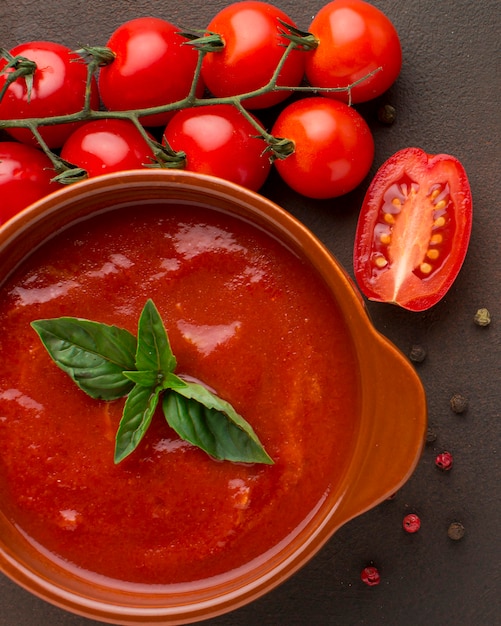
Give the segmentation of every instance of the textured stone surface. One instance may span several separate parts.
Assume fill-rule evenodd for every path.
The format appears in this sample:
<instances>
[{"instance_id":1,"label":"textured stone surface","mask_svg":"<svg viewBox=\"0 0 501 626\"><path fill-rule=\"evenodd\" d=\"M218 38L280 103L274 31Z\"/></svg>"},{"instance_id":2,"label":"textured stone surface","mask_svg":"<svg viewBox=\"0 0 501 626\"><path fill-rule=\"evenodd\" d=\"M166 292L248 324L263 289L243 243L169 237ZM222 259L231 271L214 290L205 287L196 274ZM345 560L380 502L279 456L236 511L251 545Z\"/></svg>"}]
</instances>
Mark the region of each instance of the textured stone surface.
<instances>
[{"instance_id":1,"label":"textured stone surface","mask_svg":"<svg viewBox=\"0 0 501 626\"><path fill-rule=\"evenodd\" d=\"M406 353L416 344L426 347L426 360L416 365L428 393L430 424L437 438L427 446L415 474L395 497L343 527L308 565L272 593L237 612L206 622L212 626L260 626L448 624L462 626L494 624L501 613L499 596L500 564L498 533L500 506L498 460L500 425L501 212L499 207L500 119L499 3L495 0L418 0L373 0L393 20L403 40L404 66L398 82L382 100L397 108L397 121L390 127L377 122L376 105L362 107L376 138L376 158L373 171L397 149L416 145L430 152L448 152L461 159L469 175L476 207L470 250L461 274L444 300L427 313L413 314L384 304L368 306L376 327ZM114 28L126 19L149 14L169 19L182 27L202 28L226 1L186 2L98 0L0 0L0 45L7 48L30 39L51 39L75 47L82 44L104 44ZM314 202L295 196L273 176L263 191L305 222L351 272L351 253L358 210L366 185L342 200ZM0 626L90 626L95 623L43 603L0 576ZM306 29L322 2L315 0L279 0L275 3ZM381 571L381 585L370 589L360 582L360 571L373 560ZM402 531L401 518L410 511L418 513L423 523L419 532L411 536ZM446 448L454 454L454 468L445 474L434 467L435 455ZM469 398L468 411L460 417L450 410L449 399L457 392ZM489 308L493 322L485 329L475 325L472 318L479 307ZM466 533L460 541L451 541L446 531L455 520L463 523Z\"/></svg>"}]
</instances>

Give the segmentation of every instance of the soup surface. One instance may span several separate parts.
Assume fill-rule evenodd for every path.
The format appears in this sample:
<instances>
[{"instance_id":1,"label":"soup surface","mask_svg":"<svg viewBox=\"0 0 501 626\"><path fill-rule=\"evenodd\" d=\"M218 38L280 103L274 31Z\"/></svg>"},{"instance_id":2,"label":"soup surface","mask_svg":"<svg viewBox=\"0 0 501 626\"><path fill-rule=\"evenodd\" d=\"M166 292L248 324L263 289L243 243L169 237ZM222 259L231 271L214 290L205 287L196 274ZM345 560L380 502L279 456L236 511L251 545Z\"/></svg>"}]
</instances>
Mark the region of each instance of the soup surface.
<instances>
[{"instance_id":1,"label":"soup surface","mask_svg":"<svg viewBox=\"0 0 501 626\"><path fill-rule=\"evenodd\" d=\"M279 242L244 221L218 211L185 206L160 205L115 210L66 229L31 255L0 289L0 507L31 541L35 542L86 576L99 575L131 583L166 585L191 582L223 574L261 557L294 531L335 486L343 472L357 426L358 381L352 345L335 302L310 268ZM148 297L153 299L164 321L178 365L176 372L205 382L250 422L275 465L219 462L176 436L159 410L138 449L116 466L113 461L114 439L125 400L106 402L89 398L53 363L29 323L33 320L71 315L123 327L136 334L138 317Z\"/></svg>"}]
</instances>

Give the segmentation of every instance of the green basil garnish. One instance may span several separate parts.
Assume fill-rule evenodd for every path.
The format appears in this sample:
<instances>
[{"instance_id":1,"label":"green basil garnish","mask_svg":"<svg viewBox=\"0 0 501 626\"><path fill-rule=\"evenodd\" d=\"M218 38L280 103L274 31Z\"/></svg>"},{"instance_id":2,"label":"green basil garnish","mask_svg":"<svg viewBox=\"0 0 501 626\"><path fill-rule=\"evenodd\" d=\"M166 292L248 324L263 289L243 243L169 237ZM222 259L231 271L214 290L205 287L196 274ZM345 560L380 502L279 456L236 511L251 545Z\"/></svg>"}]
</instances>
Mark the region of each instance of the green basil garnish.
<instances>
[{"instance_id":1,"label":"green basil garnish","mask_svg":"<svg viewBox=\"0 0 501 626\"><path fill-rule=\"evenodd\" d=\"M135 369L136 338L127 331L116 327L77 318L62 317L55 319L40 320L32 322L32 326L36 331L51 357L61 369L67 373L82 390L95 399L112 400L122 397L131 391L134 382L124 376L123 371Z\"/></svg>"},{"instance_id":2,"label":"green basil garnish","mask_svg":"<svg viewBox=\"0 0 501 626\"><path fill-rule=\"evenodd\" d=\"M97 399L112 400L127 396L123 413L116 436L115 463L119 463L136 449L148 429L161 396L164 415L168 423L181 438L200 448L216 459L238 462L273 464L273 460L267 454L251 426L234 409L230 404L213 393L203 385L182 379L174 373L177 364L162 320L152 300L147 300L139 319L137 340L132 334L123 329L83 319L67 317L34 321L32 325L54 362L72 378L77 385L90 396Z\"/></svg>"}]
</instances>

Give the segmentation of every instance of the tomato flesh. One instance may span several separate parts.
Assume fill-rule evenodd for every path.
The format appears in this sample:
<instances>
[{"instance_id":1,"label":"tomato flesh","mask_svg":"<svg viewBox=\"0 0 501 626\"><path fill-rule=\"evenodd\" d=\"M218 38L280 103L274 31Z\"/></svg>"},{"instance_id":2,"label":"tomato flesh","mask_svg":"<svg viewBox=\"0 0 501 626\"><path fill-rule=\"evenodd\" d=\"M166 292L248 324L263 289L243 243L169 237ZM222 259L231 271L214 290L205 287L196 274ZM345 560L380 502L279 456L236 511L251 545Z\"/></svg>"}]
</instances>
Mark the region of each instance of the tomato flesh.
<instances>
[{"instance_id":1,"label":"tomato flesh","mask_svg":"<svg viewBox=\"0 0 501 626\"><path fill-rule=\"evenodd\" d=\"M417 148L409 148L397 152L378 171L367 192L357 226L354 253L354 269L356 279L365 295L371 300L393 303L414 311L426 310L438 302L446 293L456 277L465 258L471 230L472 214L471 192L465 171L457 159L448 155L429 155Z\"/></svg>"}]
</instances>

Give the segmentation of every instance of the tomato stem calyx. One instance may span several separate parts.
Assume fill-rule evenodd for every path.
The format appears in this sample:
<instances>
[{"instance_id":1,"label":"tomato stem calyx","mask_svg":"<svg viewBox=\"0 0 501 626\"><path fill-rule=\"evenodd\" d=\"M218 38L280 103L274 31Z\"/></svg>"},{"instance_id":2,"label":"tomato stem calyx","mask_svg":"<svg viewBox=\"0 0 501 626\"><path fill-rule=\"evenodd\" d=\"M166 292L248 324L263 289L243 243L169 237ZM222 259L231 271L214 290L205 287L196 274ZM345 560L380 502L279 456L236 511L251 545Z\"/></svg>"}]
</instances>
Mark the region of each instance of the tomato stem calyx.
<instances>
[{"instance_id":1,"label":"tomato stem calyx","mask_svg":"<svg viewBox=\"0 0 501 626\"><path fill-rule=\"evenodd\" d=\"M30 102L33 85L33 76L37 68L36 63L33 61L22 56L12 56L5 48L0 48L0 56L6 59L7 63L0 72L0 74L6 73L6 70L14 70L8 73L4 86L0 91L0 100L2 99L9 86L19 78L24 78L27 88L27 101Z\"/></svg>"}]
</instances>

